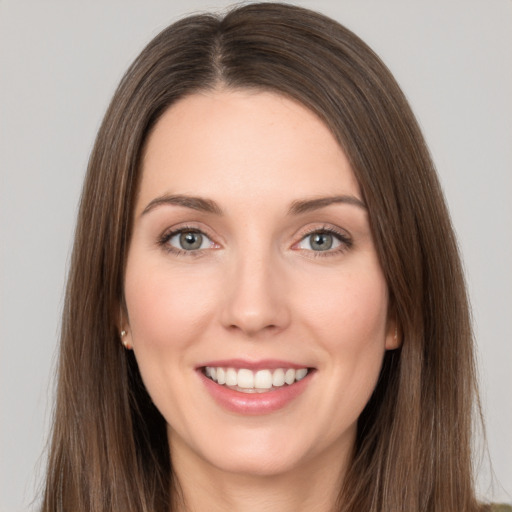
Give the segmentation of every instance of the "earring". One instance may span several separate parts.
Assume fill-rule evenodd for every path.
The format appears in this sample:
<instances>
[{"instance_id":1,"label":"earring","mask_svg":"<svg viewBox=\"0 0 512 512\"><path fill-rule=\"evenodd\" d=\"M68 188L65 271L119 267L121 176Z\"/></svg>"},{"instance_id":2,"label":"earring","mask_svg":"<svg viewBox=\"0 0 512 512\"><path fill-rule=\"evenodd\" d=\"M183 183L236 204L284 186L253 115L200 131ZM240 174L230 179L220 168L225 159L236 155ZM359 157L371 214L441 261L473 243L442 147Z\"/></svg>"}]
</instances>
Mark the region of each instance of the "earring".
<instances>
[{"instance_id":1,"label":"earring","mask_svg":"<svg viewBox=\"0 0 512 512\"><path fill-rule=\"evenodd\" d=\"M124 339L127 334L126 330L122 330L120 334L121 335L122 343L125 348L125 349L130 350L132 349L132 347L128 342L126 339Z\"/></svg>"},{"instance_id":2,"label":"earring","mask_svg":"<svg viewBox=\"0 0 512 512\"><path fill-rule=\"evenodd\" d=\"M394 340L395 344L397 344L398 336L398 332L397 325L395 325Z\"/></svg>"}]
</instances>

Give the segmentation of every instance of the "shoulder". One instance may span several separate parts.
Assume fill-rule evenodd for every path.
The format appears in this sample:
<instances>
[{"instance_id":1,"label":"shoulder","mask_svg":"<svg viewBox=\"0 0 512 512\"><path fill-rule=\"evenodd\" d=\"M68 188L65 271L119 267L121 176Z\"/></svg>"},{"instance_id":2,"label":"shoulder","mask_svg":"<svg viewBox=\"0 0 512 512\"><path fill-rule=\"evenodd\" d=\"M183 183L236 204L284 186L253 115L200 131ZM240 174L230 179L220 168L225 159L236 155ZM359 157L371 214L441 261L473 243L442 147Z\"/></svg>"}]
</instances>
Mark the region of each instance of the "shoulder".
<instances>
[{"instance_id":1,"label":"shoulder","mask_svg":"<svg viewBox=\"0 0 512 512\"><path fill-rule=\"evenodd\" d=\"M491 506L490 511L491 512L512 512L512 507L511 505L503 504L495 504Z\"/></svg>"}]
</instances>

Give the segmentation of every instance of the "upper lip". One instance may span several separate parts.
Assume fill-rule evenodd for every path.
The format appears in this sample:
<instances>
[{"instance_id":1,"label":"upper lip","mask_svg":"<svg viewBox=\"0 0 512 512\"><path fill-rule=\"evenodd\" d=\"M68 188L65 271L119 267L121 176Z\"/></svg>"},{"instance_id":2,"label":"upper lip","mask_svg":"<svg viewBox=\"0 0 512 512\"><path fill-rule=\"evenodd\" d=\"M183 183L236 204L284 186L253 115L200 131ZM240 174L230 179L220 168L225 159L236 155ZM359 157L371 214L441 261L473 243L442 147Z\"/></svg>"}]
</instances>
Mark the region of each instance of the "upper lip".
<instances>
[{"instance_id":1,"label":"upper lip","mask_svg":"<svg viewBox=\"0 0 512 512\"><path fill-rule=\"evenodd\" d=\"M221 360L209 361L197 366L198 370L205 367L217 367L241 369L247 369L255 371L263 369L267 369L290 368L294 369L309 368L310 366L306 364L300 364L284 360L270 359L255 360L233 359L225 359Z\"/></svg>"}]
</instances>

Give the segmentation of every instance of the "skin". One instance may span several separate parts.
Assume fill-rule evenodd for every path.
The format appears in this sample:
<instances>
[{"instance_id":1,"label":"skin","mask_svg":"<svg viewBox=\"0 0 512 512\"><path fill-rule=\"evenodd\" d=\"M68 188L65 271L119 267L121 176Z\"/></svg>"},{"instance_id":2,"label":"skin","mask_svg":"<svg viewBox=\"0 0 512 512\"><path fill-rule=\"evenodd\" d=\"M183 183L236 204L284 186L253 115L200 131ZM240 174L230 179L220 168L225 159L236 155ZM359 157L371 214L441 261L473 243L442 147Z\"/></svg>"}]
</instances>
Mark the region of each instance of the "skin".
<instances>
[{"instance_id":1,"label":"skin","mask_svg":"<svg viewBox=\"0 0 512 512\"><path fill-rule=\"evenodd\" d=\"M360 189L344 153L324 123L302 105L274 93L222 89L191 95L172 106L155 125L146 147L125 276L126 317L121 327L127 331L126 342L132 346L147 390L167 422L173 465L186 501L179 510L241 511L282 510L332 510L354 443L357 419L375 387L385 350L397 348L394 319L388 316L388 291L376 253ZM239 414L221 408L206 390L196 369L205 362L233 358L255 360L280 359L315 369L303 393L278 411L260 416ZM177 194L205 198L215 202L222 214L159 201L160 197ZM180 252L179 236L168 237L169 231L192 228L206 234L200 250ZM334 229L350 243L333 238L333 248L326 251L312 250L310 231ZM289 213L294 202L334 196L349 196L353 202L338 202L300 213Z\"/></svg>"}]
</instances>

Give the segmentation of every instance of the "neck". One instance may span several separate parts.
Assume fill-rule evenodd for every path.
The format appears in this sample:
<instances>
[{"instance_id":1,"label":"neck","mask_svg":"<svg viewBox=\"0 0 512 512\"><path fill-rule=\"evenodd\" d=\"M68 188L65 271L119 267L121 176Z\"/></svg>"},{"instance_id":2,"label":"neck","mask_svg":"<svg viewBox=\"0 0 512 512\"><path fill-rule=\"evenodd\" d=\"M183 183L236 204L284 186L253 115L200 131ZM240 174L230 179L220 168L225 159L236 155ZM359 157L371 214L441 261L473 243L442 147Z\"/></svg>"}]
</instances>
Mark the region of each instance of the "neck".
<instances>
[{"instance_id":1,"label":"neck","mask_svg":"<svg viewBox=\"0 0 512 512\"><path fill-rule=\"evenodd\" d=\"M348 452L342 453L336 449L304 462L299 466L278 474L244 474L222 470L207 463L191 452L186 454L173 452L173 470L178 489L172 510L178 512L198 512L206 510L213 512L258 512L279 510L281 512L304 512L314 510L318 512L334 512L349 457Z\"/></svg>"}]
</instances>

